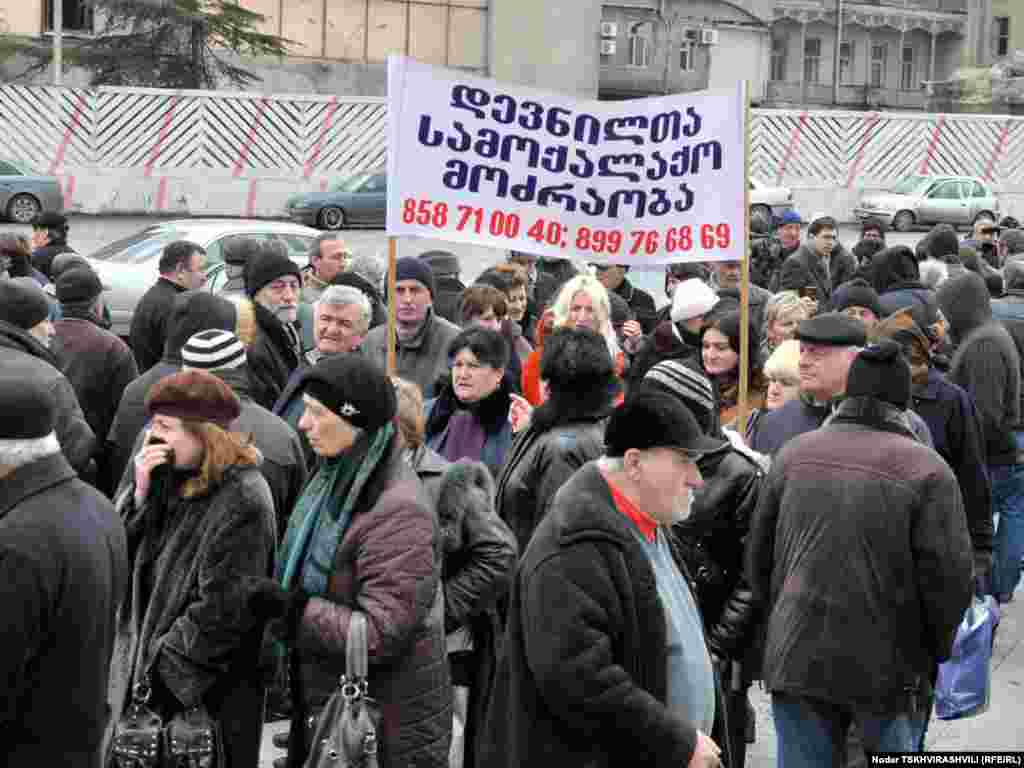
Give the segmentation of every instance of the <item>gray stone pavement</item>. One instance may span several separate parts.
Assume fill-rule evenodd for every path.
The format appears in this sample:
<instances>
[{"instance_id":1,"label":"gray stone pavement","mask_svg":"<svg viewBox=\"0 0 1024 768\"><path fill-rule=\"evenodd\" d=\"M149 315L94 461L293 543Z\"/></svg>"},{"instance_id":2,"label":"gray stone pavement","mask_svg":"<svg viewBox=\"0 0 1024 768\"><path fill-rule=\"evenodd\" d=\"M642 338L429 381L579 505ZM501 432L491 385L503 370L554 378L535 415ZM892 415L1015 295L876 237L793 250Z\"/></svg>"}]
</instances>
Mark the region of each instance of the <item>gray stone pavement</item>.
<instances>
[{"instance_id":1,"label":"gray stone pavement","mask_svg":"<svg viewBox=\"0 0 1024 768\"><path fill-rule=\"evenodd\" d=\"M1024 597L1018 589L1018 601L1003 606L1000 626L997 631L992 667L992 702L988 712L976 718L945 722L932 719L925 749L931 751L1024 750L1024 621ZM755 686L751 692L751 700L757 713L757 742L748 750L747 765L751 768L767 768L776 766L775 732L771 716L769 695ZM265 727L259 768L271 768L273 759L284 754L271 745L271 735L287 728L286 723L272 723Z\"/></svg>"}]
</instances>

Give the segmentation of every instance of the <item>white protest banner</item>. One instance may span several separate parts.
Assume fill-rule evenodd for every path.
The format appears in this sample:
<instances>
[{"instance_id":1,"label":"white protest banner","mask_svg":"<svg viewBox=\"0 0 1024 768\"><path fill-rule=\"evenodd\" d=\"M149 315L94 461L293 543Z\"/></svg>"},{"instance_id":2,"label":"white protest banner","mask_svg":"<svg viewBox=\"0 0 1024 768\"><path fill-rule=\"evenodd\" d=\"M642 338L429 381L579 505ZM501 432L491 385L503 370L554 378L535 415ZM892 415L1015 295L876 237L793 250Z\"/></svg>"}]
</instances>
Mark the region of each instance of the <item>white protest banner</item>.
<instances>
[{"instance_id":1,"label":"white protest banner","mask_svg":"<svg viewBox=\"0 0 1024 768\"><path fill-rule=\"evenodd\" d=\"M619 102L584 101L423 64L403 57L388 58L389 131L387 225L388 235L414 235L480 244L549 256L628 264L653 264L687 261L742 260L745 250L745 93L741 82L735 88Z\"/></svg>"}]
</instances>

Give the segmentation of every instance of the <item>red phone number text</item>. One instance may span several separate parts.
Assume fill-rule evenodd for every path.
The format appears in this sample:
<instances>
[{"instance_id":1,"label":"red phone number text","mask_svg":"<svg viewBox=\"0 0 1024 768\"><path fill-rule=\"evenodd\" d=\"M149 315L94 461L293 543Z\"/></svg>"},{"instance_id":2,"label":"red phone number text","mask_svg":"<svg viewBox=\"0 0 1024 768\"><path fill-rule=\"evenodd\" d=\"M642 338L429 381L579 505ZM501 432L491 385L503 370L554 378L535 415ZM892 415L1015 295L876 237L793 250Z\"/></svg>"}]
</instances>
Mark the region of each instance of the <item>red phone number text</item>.
<instances>
[{"instance_id":1,"label":"red phone number text","mask_svg":"<svg viewBox=\"0 0 1024 768\"><path fill-rule=\"evenodd\" d=\"M408 198L403 202L401 219L406 224L416 224L440 230L450 229L513 239L518 238L522 233L540 243L565 249L572 244L576 250L597 254L654 254L664 251L669 253L680 252L685 253L697 248L704 251L728 248L732 242L731 227L728 223L673 226L663 230L605 230L579 226L574 231L556 220L537 218L525 230L520 215L465 205L450 206L446 203Z\"/></svg>"}]
</instances>

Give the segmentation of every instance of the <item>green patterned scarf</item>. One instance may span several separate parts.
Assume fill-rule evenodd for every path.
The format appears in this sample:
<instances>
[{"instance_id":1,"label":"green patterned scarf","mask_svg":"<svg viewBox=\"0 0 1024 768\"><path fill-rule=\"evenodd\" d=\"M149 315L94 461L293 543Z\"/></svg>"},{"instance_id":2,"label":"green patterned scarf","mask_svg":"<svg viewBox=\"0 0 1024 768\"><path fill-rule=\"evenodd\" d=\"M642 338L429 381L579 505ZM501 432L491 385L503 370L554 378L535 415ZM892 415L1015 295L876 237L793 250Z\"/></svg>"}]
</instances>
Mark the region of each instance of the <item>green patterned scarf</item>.
<instances>
[{"instance_id":1,"label":"green patterned scarf","mask_svg":"<svg viewBox=\"0 0 1024 768\"><path fill-rule=\"evenodd\" d=\"M355 505L366 483L390 447L395 433L395 427L389 422L349 451L325 461L305 488L290 517L281 554L278 562L276 576L284 588L291 590L299 578L302 590L312 595L326 595L330 576L334 570L337 550L351 520Z\"/></svg>"}]
</instances>

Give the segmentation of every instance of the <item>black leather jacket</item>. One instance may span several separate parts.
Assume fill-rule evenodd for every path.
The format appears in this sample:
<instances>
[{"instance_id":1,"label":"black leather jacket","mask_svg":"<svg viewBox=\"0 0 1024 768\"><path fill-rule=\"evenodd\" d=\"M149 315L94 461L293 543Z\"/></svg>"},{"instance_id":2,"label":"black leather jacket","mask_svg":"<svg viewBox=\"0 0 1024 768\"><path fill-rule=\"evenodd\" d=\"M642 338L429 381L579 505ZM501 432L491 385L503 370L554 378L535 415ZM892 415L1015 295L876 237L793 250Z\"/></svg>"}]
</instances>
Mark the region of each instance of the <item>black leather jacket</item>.
<instances>
[{"instance_id":1,"label":"black leather jacket","mask_svg":"<svg viewBox=\"0 0 1024 768\"><path fill-rule=\"evenodd\" d=\"M702 457L697 463L705 485L695 496L690 517L673 527L680 550L696 586L696 595L706 626L709 650L722 659L742 659L751 646L756 611L752 592L743 575L745 547L751 518L756 508L764 473L752 457L729 445Z\"/></svg>"}]
</instances>

